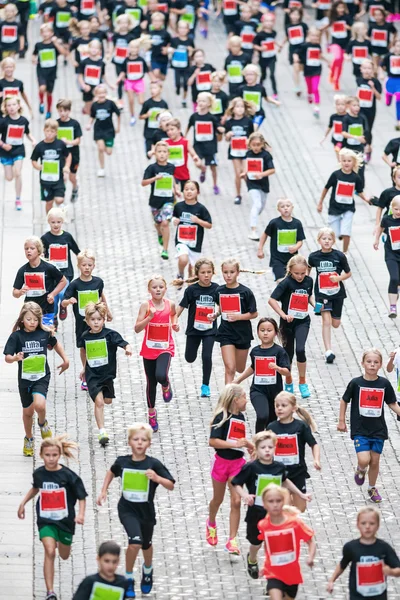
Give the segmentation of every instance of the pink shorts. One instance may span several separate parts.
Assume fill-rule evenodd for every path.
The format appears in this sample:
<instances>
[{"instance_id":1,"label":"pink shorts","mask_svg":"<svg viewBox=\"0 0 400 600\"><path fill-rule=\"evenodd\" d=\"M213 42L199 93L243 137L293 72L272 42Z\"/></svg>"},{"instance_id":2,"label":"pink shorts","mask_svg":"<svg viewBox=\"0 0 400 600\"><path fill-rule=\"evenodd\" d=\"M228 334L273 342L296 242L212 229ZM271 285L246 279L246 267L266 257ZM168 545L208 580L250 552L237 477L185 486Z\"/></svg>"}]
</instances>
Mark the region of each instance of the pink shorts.
<instances>
[{"instance_id":1,"label":"pink shorts","mask_svg":"<svg viewBox=\"0 0 400 600\"><path fill-rule=\"evenodd\" d=\"M225 459L216 454L214 458L214 461L211 473L211 477L215 480L224 483L236 476L241 470L241 469L246 462L246 460L242 457L232 460Z\"/></svg>"},{"instance_id":2,"label":"pink shorts","mask_svg":"<svg viewBox=\"0 0 400 600\"><path fill-rule=\"evenodd\" d=\"M132 91L138 94L146 92L145 91L145 85L144 78L135 81L126 79L124 82L124 87L125 91Z\"/></svg>"}]
</instances>

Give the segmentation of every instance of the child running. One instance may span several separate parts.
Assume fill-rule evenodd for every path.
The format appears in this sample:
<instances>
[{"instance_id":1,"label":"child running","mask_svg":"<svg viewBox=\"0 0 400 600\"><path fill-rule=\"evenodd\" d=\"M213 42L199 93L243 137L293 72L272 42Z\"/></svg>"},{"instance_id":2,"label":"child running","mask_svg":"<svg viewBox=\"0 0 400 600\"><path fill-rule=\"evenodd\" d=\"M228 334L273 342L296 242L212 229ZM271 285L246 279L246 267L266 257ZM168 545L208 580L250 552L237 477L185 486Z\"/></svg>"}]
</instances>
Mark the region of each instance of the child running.
<instances>
[{"instance_id":1,"label":"child running","mask_svg":"<svg viewBox=\"0 0 400 600\"><path fill-rule=\"evenodd\" d=\"M224 550L233 555L241 555L236 538L240 521L240 497L232 484L232 479L239 473L246 462L244 458L244 448L253 451L254 446L246 437L246 424L244 414L247 402L246 393L241 386L234 384L228 384L221 394L214 412L209 441L209 446L215 449L215 457L211 474L213 489L213 497L209 505L209 514L206 524L206 540L209 545L216 546L218 542L216 517L225 495L227 484L230 492L231 498L229 532L229 538Z\"/></svg>"},{"instance_id":2,"label":"child running","mask_svg":"<svg viewBox=\"0 0 400 600\"><path fill-rule=\"evenodd\" d=\"M80 148L79 148L82 136L82 131L80 123L71 117L72 102L68 99L62 99L57 102L56 106L59 116L57 120L58 123L57 138L62 140L66 145L71 156L71 160L69 176L69 180L72 185L71 203L75 203L78 198L78 192L77 173L80 161Z\"/></svg>"},{"instance_id":3,"label":"child running","mask_svg":"<svg viewBox=\"0 0 400 600\"><path fill-rule=\"evenodd\" d=\"M115 542L111 540L100 543L97 555L98 571L96 574L85 577L79 586L73 597L73 600L88 600L99 596L107 597L107 594L113 594L115 591L115 598L118 600L128 597L126 593L128 590L130 583L128 579L116 573L119 565L121 547Z\"/></svg>"},{"instance_id":4,"label":"child running","mask_svg":"<svg viewBox=\"0 0 400 600\"><path fill-rule=\"evenodd\" d=\"M124 88L127 94L130 114L130 126L134 126L136 122L135 113L135 96L137 97L138 103L141 107L144 103L145 83L145 76L148 71L147 63L139 54L142 47L146 47L148 43L143 37L135 40L130 41L128 45L128 54L122 67L122 74L124 78Z\"/></svg>"},{"instance_id":5,"label":"child running","mask_svg":"<svg viewBox=\"0 0 400 600\"><path fill-rule=\"evenodd\" d=\"M46 418L46 400L50 379L50 371L47 359L47 349L54 349L63 361L57 368L61 375L69 366L69 361L60 342L52 335L51 330L42 324L42 309L34 302L26 302L21 309L20 314L13 328L13 332L7 341L3 351L6 363L18 362L18 387L23 410L23 421L25 433L23 452L24 456L30 457L34 455L33 421L34 413L37 413L40 432L43 439L51 437L52 433Z\"/></svg>"},{"instance_id":6,"label":"child running","mask_svg":"<svg viewBox=\"0 0 400 600\"><path fill-rule=\"evenodd\" d=\"M257 327L257 334L260 340L261 344L252 348L250 353L251 365L240 376L235 379L235 383L239 384L253 374L250 392L250 399L256 413L256 423L255 427L256 433L266 430L269 423L276 420L274 404L275 397L283 390L282 376L290 377L290 361L286 351L279 345L275 343L275 338L280 336L278 326L274 319L262 317L259 321Z\"/></svg>"},{"instance_id":7,"label":"child running","mask_svg":"<svg viewBox=\"0 0 400 600\"><path fill-rule=\"evenodd\" d=\"M352 276L346 255L333 247L336 242L335 232L329 228L323 228L318 232L317 241L322 248L310 254L308 260L310 271L314 266L316 270L316 277L314 285L314 293L316 305L316 314L320 314L322 318L322 336L325 349L325 359L327 364L332 364L336 357L332 350L331 336L332 328L336 329L340 327L344 300L347 297L343 282Z\"/></svg>"},{"instance_id":8,"label":"child running","mask_svg":"<svg viewBox=\"0 0 400 600\"><path fill-rule=\"evenodd\" d=\"M153 275L148 282L147 288L151 299L142 303L140 307L135 325L135 334L145 330L140 354L143 358L144 368L147 382L146 393L149 423L153 431L157 432L159 427L157 419L157 412L155 408L157 384L161 383L164 402L169 403L173 397L169 376L169 370L171 359L176 351L171 330L179 332L175 303L166 298L167 285L165 279L160 275Z\"/></svg>"},{"instance_id":9,"label":"child running","mask_svg":"<svg viewBox=\"0 0 400 600\"><path fill-rule=\"evenodd\" d=\"M383 233L385 233L385 241L384 245L385 251L385 261L389 274L390 279L388 288L389 300L389 318L393 319L397 317L398 288L400 284L400 238L399 234L400 230L400 195L396 195L391 201L389 213L384 216L381 221L380 226L376 228L374 247L377 251L379 247L379 241Z\"/></svg>"},{"instance_id":10,"label":"child running","mask_svg":"<svg viewBox=\"0 0 400 600\"><path fill-rule=\"evenodd\" d=\"M381 598L387 600L387 576L400 577L400 560L392 546L383 540L377 537L381 519L381 513L374 507L362 507L357 514L357 527L360 533L360 537L346 543L343 547L342 558L328 582L327 591L332 594L334 587L334 583L342 574L350 563L349 587L350 598Z\"/></svg>"},{"instance_id":11,"label":"child running","mask_svg":"<svg viewBox=\"0 0 400 600\"><path fill-rule=\"evenodd\" d=\"M313 280L307 275L308 267L306 259L299 254L291 258L287 265L286 277L280 282L271 295L268 303L280 317L280 330L283 341L283 346L289 356L291 365L296 345L296 355L299 378L299 388L302 398L308 398L310 394L309 386L306 382L306 371L307 365L305 348L311 322L308 310L308 304L314 306L315 302L312 294L313 286ZM293 395L294 389L291 373L286 379L285 390Z\"/></svg>"},{"instance_id":12,"label":"child running","mask_svg":"<svg viewBox=\"0 0 400 600\"><path fill-rule=\"evenodd\" d=\"M54 566L57 548L61 559L66 560L70 557L74 533L76 524L84 525L87 492L81 479L75 472L59 462L62 456L68 458L74 458L73 451L79 447L64 434L43 441L40 450L40 456L43 460L44 465L34 470L32 487L26 495L18 508L18 519L25 519L25 505L39 493L39 497L36 506L37 524L39 531L39 536L44 548L44 575L47 593L46 600L57 600L57 596L54 590ZM75 514L75 503L79 501L79 513Z\"/></svg>"},{"instance_id":13,"label":"child running","mask_svg":"<svg viewBox=\"0 0 400 600\"><path fill-rule=\"evenodd\" d=\"M370 58L371 52L371 43L367 36L368 31L364 22L355 22L351 28L351 39L347 46L346 52L347 58L351 58L353 69L353 74L355 78L359 77L361 73L360 66L364 60Z\"/></svg>"},{"instance_id":14,"label":"child running","mask_svg":"<svg viewBox=\"0 0 400 600\"><path fill-rule=\"evenodd\" d=\"M347 432L347 426L345 420L347 407L351 402L350 429L350 436L354 443L357 459L357 466L355 470L354 480L357 486L363 486L368 470L368 496L373 503L379 503L383 500L376 485L379 473L380 457L383 450L384 443L388 438L388 431L384 414L384 402L400 417L400 407L397 403L394 389L387 379L378 375L383 361L381 352L377 348L372 348L363 352L361 364L364 370L364 375L354 378L350 381L340 402L339 420L337 429L342 432Z\"/></svg>"},{"instance_id":15,"label":"child running","mask_svg":"<svg viewBox=\"0 0 400 600\"><path fill-rule=\"evenodd\" d=\"M152 542L153 532L156 521L154 499L158 484L170 491L174 489L175 481L167 468L157 459L147 454L152 442L152 430L150 426L144 423L135 422L128 430L128 437L127 442L131 450L131 454L119 456L106 474L102 489L96 502L100 506L106 501L108 488L115 477L121 477L121 496L118 503L118 515L121 523L128 537L128 547L126 553L126 578L129 583L125 598L135 598L133 570L139 551L142 550L144 561L142 569L141 592L146 595L151 592L153 584L153 547Z\"/></svg>"},{"instance_id":16,"label":"child running","mask_svg":"<svg viewBox=\"0 0 400 600\"><path fill-rule=\"evenodd\" d=\"M344 138L342 134L343 126L343 121L347 113L346 108L346 96L338 94L334 96L335 108L336 112L330 116L328 127L323 138L322 138L321 142L321 146L331 131L332 131L331 141L334 147L335 152L337 157L343 145Z\"/></svg>"},{"instance_id":17,"label":"child running","mask_svg":"<svg viewBox=\"0 0 400 600\"><path fill-rule=\"evenodd\" d=\"M68 51L64 49L62 42L55 37L52 25L48 23L44 23L40 28L40 34L43 40L36 43L32 55L32 60L36 67L37 76L39 91L39 111L42 115L45 111L44 99L46 94L46 119L50 119L51 115L54 85L57 75L57 64L58 54L67 55Z\"/></svg>"},{"instance_id":18,"label":"child running","mask_svg":"<svg viewBox=\"0 0 400 600\"><path fill-rule=\"evenodd\" d=\"M320 115L320 98L319 87L322 69L321 60L327 61L326 57L322 54L322 49L320 43L320 31L314 27L309 30L306 38L306 42L302 44L294 55L294 60L297 60L302 65L307 88L308 99L308 103L313 105L313 113L314 117L319 119Z\"/></svg>"},{"instance_id":19,"label":"child running","mask_svg":"<svg viewBox=\"0 0 400 600\"><path fill-rule=\"evenodd\" d=\"M100 84L94 89L95 97L90 109L90 120L85 129L89 131L94 123L94 139L97 145L99 162L100 168L97 173L98 177L105 177L105 155L111 156L116 134L120 133L120 110L113 100L107 99L107 89L104 84ZM113 114L117 115L117 126L114 128L113 119Z\"/></svg>"}]
</instances>

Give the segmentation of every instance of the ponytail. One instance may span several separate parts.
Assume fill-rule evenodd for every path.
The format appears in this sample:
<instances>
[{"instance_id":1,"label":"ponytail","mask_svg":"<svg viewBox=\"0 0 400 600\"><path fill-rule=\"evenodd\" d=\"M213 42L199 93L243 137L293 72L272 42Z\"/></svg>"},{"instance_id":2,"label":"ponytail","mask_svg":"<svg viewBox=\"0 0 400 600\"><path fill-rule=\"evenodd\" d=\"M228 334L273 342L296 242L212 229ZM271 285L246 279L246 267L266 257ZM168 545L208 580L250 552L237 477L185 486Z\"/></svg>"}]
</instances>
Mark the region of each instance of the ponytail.
<instances>
[{"instance_id":1,"label":"ponytail","mask_svg":"<svg viewBox=\"0 0 400 600\"><path fill-rule=\"evenodd\" d=\"M296 412L299 418L307 424L310 428L314 434L317 430L317 425L315 421L308 411L304 408L301 406L297 404L296 408Z\"/></svg>"},{"instance_id":2,"label":"ponytail","mask_svg":"<svg viewBox=\"0 0 400 600\"><path fill-rule=\"evenodd\" d=\"M57 447L61 455L69 459L75 457L74 451L78 450L78 444L72 440L68 439L68 435L66 433L64 434L49 438L43 440L40 447L40 456L42 457L44 449L48 447Z\"/></svg>"}]
</instances>

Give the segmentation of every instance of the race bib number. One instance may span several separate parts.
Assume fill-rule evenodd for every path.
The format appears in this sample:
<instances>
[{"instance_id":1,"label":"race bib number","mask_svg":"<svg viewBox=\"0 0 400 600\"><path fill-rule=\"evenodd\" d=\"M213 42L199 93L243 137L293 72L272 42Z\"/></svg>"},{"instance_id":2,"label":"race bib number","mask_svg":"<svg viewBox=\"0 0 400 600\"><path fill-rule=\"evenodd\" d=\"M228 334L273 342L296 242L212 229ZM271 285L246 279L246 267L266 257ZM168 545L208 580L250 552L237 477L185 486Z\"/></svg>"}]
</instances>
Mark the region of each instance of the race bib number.
<instances>
[{"instance_id":1,"label":"race bib number","mask_svg":"<svg viewBox=\"0 0 400 600\"><path fill-rule=\"evenodd\" d=\"M190 29L193 29L195 20L195 14L192 12L187 12L183 14L182 14L179 19L181 21L188 23ZM190 8L192 8L189 4Z\"/></svg>"},{"instance_id":2,"label":"race bib number","mask_svg":"<svg viewBox=\"0 0 400 600\"><path fill-rule=\"evenodd\" d=\"M57 521L59 521L68 517L68 512L66 492L65 488L57 488L59 489L48 490L40 489L39 508L39 513L40 517Z\"/></svg>"},{"instance_id":3,"label":"race bib number","mask_svg":"<svg viewBox=\"0 0 400 600\"><path fill-rule=\"evenodd\" d=\"M276 366L276 357L274 356L272 357L255 357L255 361L254 382L257 385L276 385L276 370L269 367L272 362Z\"/></svg>"},{"instance_id":4,"label":"race bib number","mask_svg":"<svg viewBox=\"0 0 400 600\"><path fill-rule=\"evenodd\" d=\"M263 171L263 159L253 158L248 158L247 161L247 176L249 180L253 180L257 179L257 176L261 174Z\"/></svg>"},{"instance_id":5,"label":"race bib number","mask_svg":"<svg viewBox=\"0 0 400 600\"><path fill-rule=\"evenodd\" d=\"M343 39L347 37L346 22L344 21L337 21L332 24L332 36L338 39Z\"/></svg>"},{"instance_id":6,"label":"race bib number","mask_svg":"<svg viewBox=\"0 0 400 600\"><path fill-rule=\"evenodd\" d=\"M60 29L67 28L69 24L71 17L71 13L67 12L58 12L56 15L56 27Z\"/></svg>"},{"instance_id":7,"label":"race bib number","mask_svg":"<svg viewBox=\"0 0 400 600\"><path fill-rule=\"evenodd\" d=\"M274 56L276 56L276 51L275 42L272 38L272 40L266 40L261 43L262 50L261 53L261 57L264 58L270 58Z\"/></svg>"},{"instance_id":8,"label":"race bib number","mask_svg":"<svg viewBox=\"0 0 400 600\"><path fill-rule=\"evenodd\" d=\"M226 440L233 441L245 438L246 436L246 425L244 421L232 418L231 417L229 424L228 434ZM240 448L231 448L243 454L244 451Z\"/></svg>"},{"instance_id":9,"label":"race bib number","mask_svg":"<svg viewBox=\"0 0 400 600\"><path fill-rule=\"evenodd\" d=\"M85 15L90 15L94 13L95 11L95 0L81 0L81 5L80 12Z\"/></svg>"},{"instance_id":10,"label":"race bib number","mask_svg":"<svg viewBox=\"0 0 400 600\"><path fill-rule=\"evenodd\" d=\"M308 313L308 295L295 292L293 292L290 297L288 311L288 315L292 316L298 319L303 319L307 317Z\"/></svg>"},{"instance_id":11,"label":"race bib number","mask_svg":"<svg viewBox=\"0 0 400 600\"><path fill-rule=\"evenodd\" d=\"M318 2L318 6L319 10L323 10L326 11L331 9L332 5L332 3L323 1L319 1L321 2Z\"/></svg>"},{"instance_id":12,"label":"race bib number","mask_svg":"<svg viewBox=\"0 0 400 600\"><path fill-rule=\"evenodd\" d=\"M71 142L74 140L74 128L72 127L65 127L59 126L57 132L57 139L61 140L64 139ZM71 147L71 145L67 143L67 147Z\"/></svg>"},{"instance_id":13,"label":"race bib number","mask_svg":"<svg viewBox=\"0 0 400 600\"><path fill-rule=\"evenodd\" d=\"M233 84L241 83L243 80L242 72L242 68L241 64L231 64L227 66L228 76L228 81Z\"/></svg>"},{"instance_id":14,"label":"race bib number","mask_svg":"<svg viewBox=\"0 0 400 600\"><path fill-rule=\"evenodd\" d=\"M241 36L242 44L242 48L250 50L253 48L253 41L255 37L255 33L243 33Z\"/></svg>"},{"instance_id":15,"label":"race bib number","mask_svg":"<svg viewBox=\"0 0 400 600\"><path fill-rule=\"evenodd\" d=\"M150 485L150 481L143 470L123 469L122 482L121 481L122 489L122 494L125 499L130 502L147 502L148 500Z\"/></svg>"},{"instance_id":16,"label":"race bib number","mask_svg":"<svg viewBox=\"0 0 400 600\"><path fill-rule=\"evenodd\" d=\"M247 138L245 137L233 137L230 142L231 148L231 155L236 158L243 158L246 156L247 150Z\"/></svg>"},{"instance_id":17,"label":"race bib number","mask_svg":"<svg viewBox=\"0 0 400 600\"><path fill-rule=\"evenodd\" d=\"M386 47L388 38L387 35L387 31L383 30L379 30L373 29L371 33L371 41L373 46L378 47Z\"/></svg>"},{"instance_id":18,"label":"race bib number","mask_svg":"<svg viewBox=\"0 0 400 600\"><path fill-rule=\"evenodd\" d=\"M170 323L152 323L150 322L147 329L146 346L151 349L164 350L168 349L169 345L170 335Z\"/></svg>"},{"instance_id":19,"label":"race bib number","mask_svg":"<svg viewBox=\"0 0 400 600\"><path fill-rule=\"evenodd\" d=\"M68 268L68 245L54 244L49 245L49 261L60 269L64 269Z\"/></svg>"},{"instance_id":20,"label":"race bib number","mask_svg":"<svg viewBox=\"0 0 400 600\"><path fill-rule=\"evenodd\" d=\"M292 434L288 435L278 435L277 445L275 451L275 458L287 466L299 464L299 458L298 439L297 434Z\"/></svg>"},{"instance_id":21,"label":"race bib number","mask_svg":"<svg viewBox=\"0 0 400 600\"><path fill-rule=\"evenodd\" d=\"M343 129L343 125L342 121L333 121L333 137L335 141L342 142L344 138L343 137L342 133Z\"/></svg>"},{"instance_id":22,"label":"race bib number","mask_svg":"<svg viewBox=\"0 0 400 600\"><path fill-rule=\"evenodd\" d=\"M278 252L287 253L289 252L289 248L293 246L297 243L297 229L291 229L289 230L278 230L277 235L277 248Z\"/></svg>"},{"instance_id":23,"label":"race bib number","mask_svg":"<svg viewBox=\"0 0 400 600\"><path fill-rule=\"evenodd\" d=\"M260 474L257 476L256 487L256 492L255 505L258 506L263 507L262 494L264 490L270 483L274 483L275 485L282 486L282 476L276 476L264 474Z\"/></svg>"},{"instance_id":24,"label":"race bib number","mask_svg":"<svg viewBox=\"0 0 400 600\"><path fill-rule=\"evenodd\" d=\"M16 26L9 26L3 25L1 32L1 39L3 43L7 44L12 43L16 41L18 37L18 27Z\"/></svg>"},{"instance_id":25,"label":"race bib number","mask_svg":"<svg viewBox=\"0 0 400 600\"><path fill-rule=\"evenodd\" d=\"M209 91L211 88L211 72L209 71L203 71L205 72L200 72L196 77L196 86L199 91Z\"/></svg>"},{"instance_id":26,"label":"race bib number","mask_svg":"<svg viewBox=\"0 0 400 600\"><path fill-rule=\"evenodd\" d=\"M10 96L17 97L20 95L19 92L19 88L17 87L5 87L7 88L3 88L3 99Z\"/></svg>"},{"instance_id":27,"label":"race bib number","mask_svg":"<svg viewBox=\"0 0 400 600\"><path fill-rule=\"evenodd\" d=\"M21 378L25 380L33 381L37 381L46 375L46 355L35 355L29 356L23 359L22 363Z\"/></svg>"},{"instance_id":28,"label":"race bib number","mask_svg":"<svg viewBox=\"0 0 400 600\"><path fill-rule=\"evenodd\" d=\"M171 63L172 67L177 68L186 68L188 64L188 54L186 50L175 50L172 56Z\"/></svg>"},{"instance_id":29,"label":"race bib number","mask_svg":"<svg viewBox=\"0 0 400 600\"><path fill-rule=\"evenodd\" d=\"M88 303L92 302L96 304L99 302L99 290L86 290L84 291L78 291L78 311L81 316L85 317L85 309Z\"/></svg>"},{"instance_id":30,"label":"race bib number","mask_svg":"<svg viewBox=\"0 0 400 600\"><path fill-rule=\"evenodd\" d=\"M148 128L154 129L158 128L158 116L162 109L156 107L149 109Z\"/></svg>"},{"instance_id":31,"label":"race bib number","mask_svg":"<svg viewBox=\"0 0 400 600\"><path fill-rule=\"evenodd\" d=\"M256 108L256 112L258 112L261 108L261 93L256 91L252 92L254 91L245 90L243 93L243 99L248 102L252 102L255 106Z\"/></svg>"},{"instance_id":32,"label":"race bib number","mask_svg":"<svg viewBox=\"0 0 400 600\"><path fill-rule=\"evenodd\" d=\"M222 100L219 98L214 97L212 106L210 112L214 115L219 115L223 113Z\"/></svg>"},{"instance_id":33,"label":"race bib number","mask_svg":"<svg viewBox=\"0 0 400 600\"><path fill-rule=\"evenodd\" d=\"M9 144L13 146L23 145L23 138L25 130L25 126L12 125L8 125L7 129L6 140L6 144Z\"/></svg>"},{"instance_id":34,"label":"race bib number","mask_svg":"<svg viewBox=\"0 0 400 600\"><path fill-rule=\"evenodd\" d=\"M306 59L306 65L310 67L318 67L321 65L320 54L320 49L318 48L307 48Z\"/></svg>"},{"instance_id":35,"label":"race bib number","mask_svg":"<svg viewBox=\"0 0 400 600\"><path fill-rule=\"evenodd\" d=\"M178 145L174 146L169 146L169 156L168 161L174 165L176 167L180 167L184 165L185 164L184 153L184 146L182 145Z\"/></svg>"},{"instance_id":36,"label":"race bib number","mask_svg":"<svg viewBox=\"0 0 400 600\"><path fill-rule=\"evenodd\" d=\"M166 197L173 198L173 187L174 183L173 176L169 174L163 174L162 178L155 181L154 190L154 196L161 197Z\"/></svg>"},{"instance_id":37,"label":"race bib number","mask_svg":"<svg viewBox=\"0 0 400 600\"><path fill-rule=\"evenodd\" d=\"M228 320L228 314L234 313L241 314L240 294L221 294L219 299L220 303L221 316L223 320Z\"/></svg>"},{"instance_id":38,"label":"race bib number","mask_svg":"<svg viewBox=\"0 0 400 600\"><path fill-rule=\"evenodd\" d=\"M213 122L203 121L199 121L195 123L195 137L197 142L212 141L214 138L214 131Z\"/></svg>"},{"instance_id":39,"label":"race bib number","mask_svg":"<svg viewBox=\"0 0 400 600\"><path fill-rule=\"evenodd\" d=\"M101 67L99 66L93 66L86 65L84 71L84 80L86 84L92 86L96 86L100 84L101 76Z\"/></svg>"},{"instance_id":40,"label":"race bib number","mask_svg":"<svg viewBox=\"0 0 400 600\"><path fill-rule=\"evenodd\" d=\"M196 224L190 225L185 224L185 225L182 224L178 226L177 238L179 242L184 244L190 248L195 248L197 243L197 232L198 228Z\"/></svg>"},{"instance_id":41,"label":"race bib number","mask_svg":"<svg viewBox=\"0 0 400 600\"><path fill-rule=\"evenodd\" d=\"M352 61L354 64L361 65L364 60L368 58L368 47L353 47L352 50Z\"/></svg>"},{"instance_id":42,"label":"race bib number","mask_svg":"<svg viewBox=\"0 0 400 600\"><path fill-rule=\"evenodd\" d=\"M283 566L294 562L296 558L295 533L293 529L289 529L272 532L265 532L265 539L267 551L269 555L271 564L273 566Z\"/></svg>"},{"instance_id":43,"label":"race bib number","mask_svg":"<svg viewBox=\"0 0 400 600\"><path fill-rule=\"evenodd\" d=\"M134 22L134 27L135 27L140 23L141 15L141 10L138 8L126 8L124 13L130 15Z\"/></svg>"},{"instance_id":44,"label":"race bib number","mask_svg":"<svg viewBox=\"0 0 400 600\"><path fill-rule=\"evenodd\" d=\"M360 387L359 394L359 412L361 416L368 417L379 417L382 415L382 411L385 389L365 388Z\"/></svg>"},{"instance_id":45,"label":"race bib number","mask_svg":"<svg viewBox=\"0 0 400 600\"><path fill-rule=\"evenodd\" d=\"M103 366L108 364L108 352L106 339L102 339L98 340L85 340L86 352L86 356L88 364L92 368Z\"/></svg>"},{"instance_id":46,"label":"race bib number","mask_svg":"<svg viewBox=\"0 0 400 600\"><path fill-rule=\"evenodd\" d=\"M223 5L223 9L224 15L228 16L232 16L237 15L237 6L236 1L230 0L225 0Z\"/></svg>"},{"instance_id":47,"label":"race bib number","mask_svg":"<svg viewBox=\"0 0 400 600\"><path fill-rule=\"evenodd\" d=\"M400 227L390 227L389 230L389 235L391 243L392 250L400 250Z\"/></svg>"},{"instance_id":48,"label":"race bib number","mask_svg":"<svg viewBox=\"0 0 400 600\"><path fill-rule=\"evenodd\" d=\"M123 600L126 591L122 588L110 585L100 582L94 582L89 600Z\"/></svg>"},{"instance_id":49,"label":"race bib number","mask_svg":"<svg viewBox=\"0 0 400 600\"><path fill-rule=\"evenodd\" d=\"M58 160L48 160L44 159L42 163L41 180L45 182L55 182L59 181L60 177L60 164Z\"/></svg>"},{"instance_id":50,"label":"race bib number","mask_svg":"<svg viewBox=\"0 0 400 600\"><path fill-rule=\"evenodd\" d=\"M46 292L45 279L45 272L33 272L31 273L24 273L24 285L29 288L25 296L31 298L43 296Z\"/></svg>"},{"instance_id":51,"label":"race bib number","mask_svg":"<svg viewBox=\"0 0 400 600\"><path fill-rule=\"evenodd\" d=\"M383 560L363 563L361 562L357 563L356 568L356 589L359 594L364 597L379 596L383 594L387 588L386 579L383 572Z\"/></svg>"},{"instance_id":52,"label":"race bib number","mask_svg":"<svg viewBox=\"0 0 400 600\"><path fill-rule=\"evenodd\" d=\"M128 47L126 46L118 46L115 48L114 57L114 62L118 64L123 64L126 59L128 55Z\"/></svg>"},{"instance_id":53,"label":"race bib number","mask_svg":"<svg viewBox=\"0 0 400 600\"><path fill-rule=\"evenodd\" d=\"M337 203L350 205L353 204L353 200L355 188L355 183L340 181L338 181L336 187L335 196L335 200Z\"/></svg>"},{"instance_id":54,"label":"race bib number","mask_svg":"<svg viewBox=\"0 0 400 600\"><path fill-rule=\"evenodd\" d=\"M196 303L196 308L194 322L194 328L200 331L211 330L214 324L208 319L208 315L212 315L215 310L215 305L207 305Z\"/></svg>"},{"instance_id":55,"label":"race bib number","mask_svg":"<svg viewBox=\"0 0 400 600\"><path fill-rule=\"evenodd\" d=\"M43 68L52 68L56 66L57 62L56 52L54 48L48 48L50 49L45 49L39 50L39 59L40 67Z\"/></svg>"},{"instance_id":56,"label":"race bib number","mask_svg":"<svg viewBox=\"0 0 400 600\"><path fill-rule=\"evenodd\" d=\"M400 57L396 56L390 56L390 70L391 74L398 75L400 74Z\"/></svg>"},{"instance_id":57,"label":"race bib number","mask_svg":"<svg viewBox=\"0 0 400 600\"><path fill-rule=\"evenodd\" d=\"M348 133L350 134L358 137L363 136L364 133L362 124L351 124L348 129ZM346 142L350 145L360 145L360 142L356 139L352 138L348 138Z\"/></svg>"},{"instance_id":58,"label":"race bib number","mask_svg":"<svg viewBox=\"0 0 400 600\"><path fill-rule=\"evenodd\" d=\"M288 33L289 43L292 45L296 45L304 43L304 35L303 28L301 27L289 27L288 29Z\"/></svg>"},{"instance_id":59,"label":"race bib number","mask_svg":"<svg viewBox=\"0 0 400 600\"><path fill-rule=\"evenodd\" d=\"M129 62L127 66L127 76L128 80L134 81L139 80L143 78L143 64L140 62Z\"/></svg>"},{"instance_id":60,"label":"race bib number","mask_svg":"<svg viewBox=\"0 0 400 600\"><path fill-rule=\"evenodd\" d=\"M360 107L365 108L371 108L373 105L373 90L369 88L367 88L359 87L357 91L357 96L360 102Z\"/></svg>"},{"instance_id":61,"label":"race bib number","mask_svg":"<svg viewBox=\"0 0 400 600\"><path fill-rule=\"evenodd\" d=\"M332 276L337 276L337 272L323 272L318 275L318 285L320 292L326 295L335 295L340 289L340 282L332 282L330 278Z\"/></svg>"}]
</instances>

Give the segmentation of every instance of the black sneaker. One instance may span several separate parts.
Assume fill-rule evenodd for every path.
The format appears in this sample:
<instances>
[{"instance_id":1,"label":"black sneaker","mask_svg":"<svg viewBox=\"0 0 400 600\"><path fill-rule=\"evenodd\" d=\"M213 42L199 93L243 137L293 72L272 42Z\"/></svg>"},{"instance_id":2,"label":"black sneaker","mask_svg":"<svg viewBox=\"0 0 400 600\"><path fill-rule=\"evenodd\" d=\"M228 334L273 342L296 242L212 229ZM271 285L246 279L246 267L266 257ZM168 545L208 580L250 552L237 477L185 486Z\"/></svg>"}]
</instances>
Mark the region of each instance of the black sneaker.
<instances>
[{"instance_id":1,"label":"black sneaker","mask_svg":"<svg viewBox=\"0 0 400 600\"><path fill-rule=\"evenodd\" d=\"M235 197L234 204L236 205L240 205L242 201L242 197L239 195Z\"/></svg>"},{"instance_id":2,"label":"black sneaker","mask_svg":"<svg viewBox=\"0 0 400 600\"><path fill-rule=\"evenodd\" d=\"M77 201L78 197L78 188L72 190L71 201L71 203L75 203Z\"/></svg>"},{"instance_id":3,"label":"black sneaker","mask_svg":"<svg viewBox=\"0 0 400 600\"><path fill-rule=\"evenodd\" d=\"M51 591L49 592L48 592L46 596L46 600L57 600L57 594L56 596L55 592Z\"/></svg>"},{"instance_id":4,"label":"black sneaker","mask_svg":"<svg viewBox=\"0 0 400 600\"><path fill-rule=\"evenodd\" d=\"M247 569L248 573L252 579L258 579L259 577L259 570L258 563L254 563L254 564L249 562L249 553L247 556Z\"/></svg>"},{"instance_id":5,"label":"black sneaker","mask_svg":"<svg viewBox=\"0 0 400 600\"><path fill-rule=\"evenodd\" d=\"M153 584L153 569L150 574L146 574L142 568L141 590L142 594L148 594L151 592Z\"/></svg>"},{"instance_id":6,"label":"black sneaker","mask_svg":"<svg viewBox=\"0 0 400 600\"><path fill-rule=\"evenodd\" d=\"M327 364L332 364L334 361L336 357L332 352L327 355L326 355L325 359Z\"/></svg>"}]
</instances>

